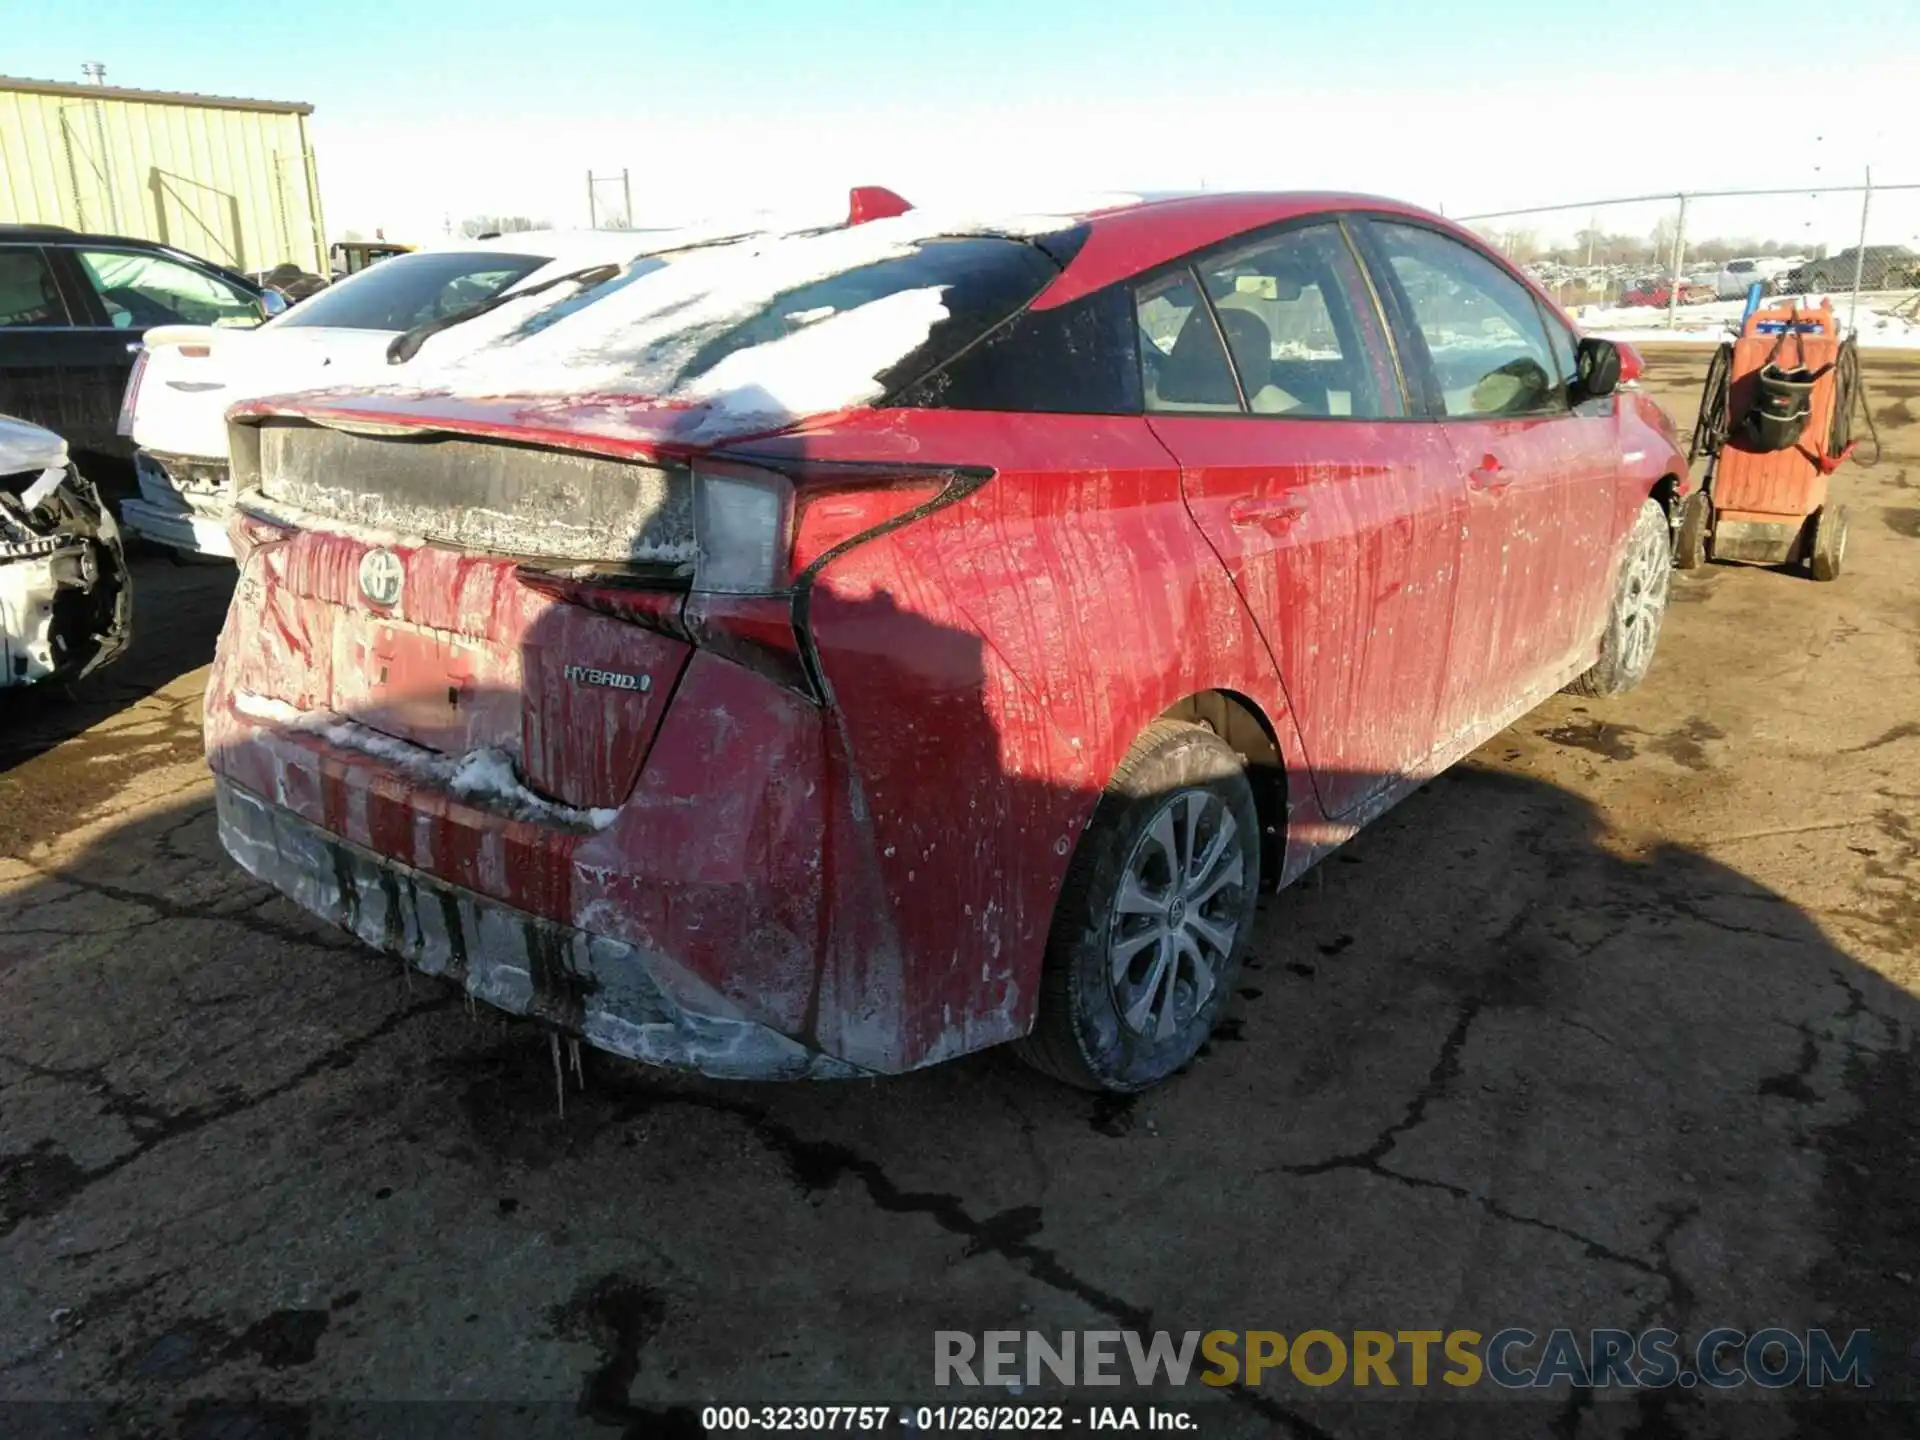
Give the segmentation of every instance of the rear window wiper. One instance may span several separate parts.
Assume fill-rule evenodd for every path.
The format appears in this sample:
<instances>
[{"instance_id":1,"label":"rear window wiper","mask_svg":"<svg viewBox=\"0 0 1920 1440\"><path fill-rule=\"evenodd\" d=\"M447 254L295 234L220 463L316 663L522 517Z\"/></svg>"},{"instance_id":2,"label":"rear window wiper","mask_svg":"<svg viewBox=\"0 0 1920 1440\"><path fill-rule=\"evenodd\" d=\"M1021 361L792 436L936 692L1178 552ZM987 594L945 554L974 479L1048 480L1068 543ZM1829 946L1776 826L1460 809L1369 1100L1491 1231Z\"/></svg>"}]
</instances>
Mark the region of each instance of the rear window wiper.
<instances>
[{"instance_id":1,"label":"rear window wiper","mask_svg":"<svg viewBox=\"0 0 1920 1440\"><path fill-rule=\"evenodd\" d=\"M396 336L385 351L388 363L399 364L411 359L429 338L452 327L491 311L507 303L527 297L567 282L577 282L583 290L602 283L616 275L626 267L621 263L608 263L553 277L546 281L518 290L504 291L467 309L423 323Z\"/></svg>"}]
</instances>

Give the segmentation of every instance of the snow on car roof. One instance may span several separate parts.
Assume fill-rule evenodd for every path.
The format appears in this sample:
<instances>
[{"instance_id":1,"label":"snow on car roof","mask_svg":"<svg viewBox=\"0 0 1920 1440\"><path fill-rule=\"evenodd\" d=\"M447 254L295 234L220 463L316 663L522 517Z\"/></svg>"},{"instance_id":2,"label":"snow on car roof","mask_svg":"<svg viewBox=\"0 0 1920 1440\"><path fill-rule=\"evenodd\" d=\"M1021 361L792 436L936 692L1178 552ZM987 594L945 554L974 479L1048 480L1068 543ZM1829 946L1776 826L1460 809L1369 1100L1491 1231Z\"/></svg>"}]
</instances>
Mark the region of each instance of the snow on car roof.
<instances>
[{"instance_id":1,"label":"snow on car roof","mask_svg":"<svg viewBox=\"0 0 1920 1440\"><path fill-rule=\"evenodd\" d=\"M823 309L794 316L795 328L774 339L736 351L702 376L681 380L697 348L719 330L750 319L785 292L880 262L912 256L931 240L981 236L1032 237L1071 228L1086 211L1077 207L1038 214L980 215L923 208L857 225L775 230L711 239L726 223L643 237L643 248L666 256L642 262L583 295L576 286L562 286L503 305L491 314L431 338L402 379L408 389L463 397L629 395L708 406L718 428L731 428L745 417L777 422L856 406L880 397L879 377L922 343L946 314L944 286L898 291L846 310Z\"/></svg>"}]
</instances>

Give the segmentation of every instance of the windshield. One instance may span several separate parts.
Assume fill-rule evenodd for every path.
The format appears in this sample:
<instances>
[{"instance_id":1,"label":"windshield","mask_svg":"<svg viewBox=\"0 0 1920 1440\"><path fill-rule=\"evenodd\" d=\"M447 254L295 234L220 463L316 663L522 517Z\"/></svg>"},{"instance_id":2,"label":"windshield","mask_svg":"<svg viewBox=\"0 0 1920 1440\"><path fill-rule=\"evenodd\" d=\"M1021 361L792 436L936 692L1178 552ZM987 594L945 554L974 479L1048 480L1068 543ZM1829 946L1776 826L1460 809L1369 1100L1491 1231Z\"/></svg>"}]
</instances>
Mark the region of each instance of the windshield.
<instances>
[{"instance_id":1,"label":"windshield","mask_svg":"<svg viewBox=\"0 0 1920 1440\"><path fill-rule=\"evenodd\" d=\"M280 326L314 326L398 332L465 310L486 300L550 262L546 257L487 251L405 254L389 259L309 298L276 323Z\"/></svg>"}]
</instances>

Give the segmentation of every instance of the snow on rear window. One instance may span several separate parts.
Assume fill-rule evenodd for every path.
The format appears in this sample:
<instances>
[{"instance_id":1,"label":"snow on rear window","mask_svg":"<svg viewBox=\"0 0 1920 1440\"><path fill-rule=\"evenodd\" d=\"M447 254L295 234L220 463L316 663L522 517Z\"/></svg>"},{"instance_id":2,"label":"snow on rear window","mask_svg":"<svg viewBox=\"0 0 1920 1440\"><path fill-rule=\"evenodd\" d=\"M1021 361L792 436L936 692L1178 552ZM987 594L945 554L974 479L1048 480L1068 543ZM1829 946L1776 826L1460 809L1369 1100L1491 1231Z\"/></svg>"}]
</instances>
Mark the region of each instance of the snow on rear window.
<instances>
[{"instance_id":1,"label":"snow on rear window","mask_svg":"<svg viewBox=\"0 0 1920 1440\"><path fill-rule=\"evenodd\" d=\"M459 396L628 395L706 405L718 421L748 417L776 420L855 406L880 397L890 376L946 321L963 343L1027 304L1058 271L1056 260L1021 237L1059 235L1078 223L1067 216L1034 216L984 223L912 210L864 225L800 233L762 234L667 254L584 292L565 285L435 336L392 378L411 390L442 391Z\"/></svg>"}]
</instances>

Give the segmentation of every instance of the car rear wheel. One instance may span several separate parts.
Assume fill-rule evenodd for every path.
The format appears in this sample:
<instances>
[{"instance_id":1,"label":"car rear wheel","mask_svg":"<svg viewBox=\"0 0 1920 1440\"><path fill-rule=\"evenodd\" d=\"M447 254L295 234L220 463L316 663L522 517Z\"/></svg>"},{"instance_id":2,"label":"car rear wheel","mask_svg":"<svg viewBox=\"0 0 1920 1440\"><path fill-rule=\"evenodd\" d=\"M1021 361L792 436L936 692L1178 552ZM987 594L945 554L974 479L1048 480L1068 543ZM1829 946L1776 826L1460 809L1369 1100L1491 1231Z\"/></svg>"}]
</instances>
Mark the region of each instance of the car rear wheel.
<instances>
[{"instance_id":1,"label":"car rear wheel","mask_svg":"<svg viewBox=\"0 0 1920 1440\"><path fill-rule=\"evenodd\" d=\"M1189 1062L1214 1028L1236 976L1253 922L1260 865L1260 835L1253 795L1239 756L1204 726L1161 720L1141 735L1105 790L1071 862L1050 934L1034 1031L1017 1045L1024 1059L1046 1074L1083 1089L1136 1092L1163 1080Z\"/></svg>"},{"instance_id":2,"label":"car rear wheel","mask_svg":"<svg viewBox=\"0 0 1920 1440\"><path fill-rule=\"evenodd\" d=\"M1568 692L1587 696L1610 696L1631 690L1643 680L1651 664L1667 604L1673 565L1673 552L1666 512L1657 500L1644 501L1626 545L1617 575L1597 663L1566 687Z\"/></svg>"},{"instance_id":3,"label":"car rear wheel","mask_svg":"<svg viewBox=\"0 0 1920 1440\"><path fill-rule=\"evenodd\" d=\"M1810 570L1814 580L1826 582L1836 579L1842 571L1849 532L1849 517L1845 506L1829 504L1821 508L1816 519L1810 557Z\"/></svg>"}]
</instances>

